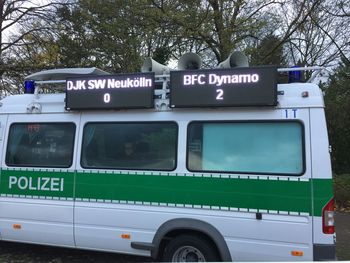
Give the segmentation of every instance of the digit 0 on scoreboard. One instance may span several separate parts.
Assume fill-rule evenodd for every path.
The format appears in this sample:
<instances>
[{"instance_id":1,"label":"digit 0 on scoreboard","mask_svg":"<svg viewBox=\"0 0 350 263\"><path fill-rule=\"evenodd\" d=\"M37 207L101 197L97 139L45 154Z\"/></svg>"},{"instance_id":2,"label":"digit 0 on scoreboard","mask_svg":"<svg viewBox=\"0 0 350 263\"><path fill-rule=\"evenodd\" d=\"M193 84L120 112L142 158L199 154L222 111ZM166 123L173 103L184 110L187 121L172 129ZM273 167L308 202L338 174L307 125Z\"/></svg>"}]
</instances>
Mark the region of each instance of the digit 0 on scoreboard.
<instances>
[{"instance_id":1,"label":"digit 0 on scoreboard","mask_svg":"<svg viewBox=\"0 0 350 263\"><path fill-rule=\"evenodd\" d=\"M110 98L110 94L109 93L105 93L103 97L103 102L106 103L110 103L111 99Z\"/></svg>"}]
</instances>

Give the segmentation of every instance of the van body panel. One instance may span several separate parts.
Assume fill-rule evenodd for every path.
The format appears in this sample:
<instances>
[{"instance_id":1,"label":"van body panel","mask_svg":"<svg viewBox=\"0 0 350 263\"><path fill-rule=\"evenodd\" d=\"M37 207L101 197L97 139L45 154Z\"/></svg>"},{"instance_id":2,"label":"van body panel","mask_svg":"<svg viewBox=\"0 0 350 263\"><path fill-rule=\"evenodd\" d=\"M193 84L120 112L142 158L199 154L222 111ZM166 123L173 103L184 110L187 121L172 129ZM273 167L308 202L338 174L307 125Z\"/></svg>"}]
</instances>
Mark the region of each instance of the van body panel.
<instances>
[{"instance_id":1,"label":"van body panel","mask_svg":"<svg viewBox=\"0 0 350 263\"><path fill-rule=\"evenodd\" d=\"M205 108L143 109L96 111L65 111L65 94L29 94L10 96L3 99L0 108L0 156L1 160L0 181L0 234L2 240L54 245L148 256L154 255L154 246L180 232L197 231L207 233L203 226L210 225L226 243L228 250L226 257L236 261L306 261L323 258L320 247L327 246L331 254L334 243L333 235L322 233L322 212L324 207L333 196L329 148L322 95L320 89L315 84L296 83L278 85L278 105L274 107ZM291 156L293 160L281 159L274 164L279 167L284 167L296 160L303 160L293 172L234 170L215 170L215 166L206 160L214 157L208 149L215 149L211 141L226 145L221 137L229 132L236 136L243 135L247 124L251 124L254 129L261 129L260 124L277 124L294 123L301 135L299 139L302 146L294 151L301 156ZM43 157L40 151L33 152L33 165L17 165L10 155L19 144L19 135L25 126L15 129L16 125L35 125L29 128L36 130L38 124L74 123L74 137L69 164L58 167L47 165L44 160L38 166L35 158ZM161 132L150 135L146 132L138 135L143 141L152 142L159 140L165 148L175 142L174 164L163 168L114 167L115 157L106 155L104 151L114 154L121 150L114 145L122 141L121 136L137 134L138 130L130 130L129 134L122 134L123 126L138 124L152 133L152 124L171 123L172 128L176 127L176 140L161 141ZM98 124L111 125L120 125L120 131L106 135L100 125L99 154L110 157L111 168L105 167L107 162L94 166L89 164L84 149L99 128ZM202 153L201 165L191 166L190 149ZM290 131L285 128L282 147L289 151L294 138L286 136ZM191 223L182 227L170 224L167 234L161 232L162 226L174 221ZM45 148L48 153L57 153L58 146L66 142L55 143L49 138L50 147ZM201 140L193 139L190 130L196 125ZM251 133L251 141L259 144L260 132ZM196 221L204 223L196 228L190 226ZM61 136L58 131L51 131L52 136ZM236 125L243 129L234 134ZM232 148L233 142L228 140L227 144ZM43 145L37 142L33 149ZM131 247L133 243L145 245ZM302 97L306 90L309 97ZM266 130L273 132L273 125ZM245 150L237 143L237 149ZM223 156L217 149L216 155ZM164 134L171 134L166 128ZM148 154L150 149L142 148ZM264 161L259 167L265 168ZM218 237L207 236L213 240ZM157 253L162 253L157 246Z\"/></svg>"}]
</instances>

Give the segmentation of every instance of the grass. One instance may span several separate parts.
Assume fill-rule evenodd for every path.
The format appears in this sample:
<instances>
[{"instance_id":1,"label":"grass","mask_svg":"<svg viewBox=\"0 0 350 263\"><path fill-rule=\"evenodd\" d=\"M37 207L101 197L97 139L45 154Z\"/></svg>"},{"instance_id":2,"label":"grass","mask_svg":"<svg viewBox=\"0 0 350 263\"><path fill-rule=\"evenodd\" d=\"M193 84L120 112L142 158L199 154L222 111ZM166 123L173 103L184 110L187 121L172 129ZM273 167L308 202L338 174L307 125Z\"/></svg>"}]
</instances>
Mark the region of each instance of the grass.
<instances>
[{"instance_id":1,"label":"grass","mask_svg":"<svg viewBox=\"0 0 350 263\"><path fill-rule=\"evenodd\" d=\"M334 178L333 182L334 188L334 193L336 205L336 210L340 212L350 212L350 174L341 174L339 175L335 175Z\"/></svg>"}]
</instances>

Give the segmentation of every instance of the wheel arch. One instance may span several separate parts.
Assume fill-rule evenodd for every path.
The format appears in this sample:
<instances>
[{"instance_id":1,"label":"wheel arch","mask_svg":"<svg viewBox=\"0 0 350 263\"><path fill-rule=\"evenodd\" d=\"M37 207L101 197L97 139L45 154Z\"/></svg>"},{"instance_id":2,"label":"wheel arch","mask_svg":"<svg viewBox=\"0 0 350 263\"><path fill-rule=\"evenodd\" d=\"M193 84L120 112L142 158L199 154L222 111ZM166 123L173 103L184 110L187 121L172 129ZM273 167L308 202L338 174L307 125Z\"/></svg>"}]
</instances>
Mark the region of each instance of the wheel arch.
<instances>
[{"instance_id":1,"label":"wheel arch","mask_svg":"<svg viewBox=\"0 0 350 263\"><path fill-rule=\"evenodd\" d=\"M167 237L169 233L175 232L179 232L186 233L186 231L195 232L206 235L208 237L213 241L222 260L225 261L232 261L230 253L227 245L221 233L212 225L206 222L200 220L188 218L179 218L170 220L162 224L157 231L152 241L154 248L151 253L152 258L157 258L159 255L162 241Z\"/></svg>"}]
</instances>

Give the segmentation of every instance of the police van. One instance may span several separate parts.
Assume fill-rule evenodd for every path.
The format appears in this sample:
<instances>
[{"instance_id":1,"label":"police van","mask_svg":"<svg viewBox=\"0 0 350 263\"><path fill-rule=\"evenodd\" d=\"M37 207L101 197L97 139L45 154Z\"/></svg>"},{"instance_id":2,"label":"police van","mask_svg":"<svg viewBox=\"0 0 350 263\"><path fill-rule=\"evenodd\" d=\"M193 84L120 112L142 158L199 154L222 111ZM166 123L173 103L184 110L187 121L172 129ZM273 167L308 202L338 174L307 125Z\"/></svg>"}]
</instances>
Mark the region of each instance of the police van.
<instances>
[{"instance_id":1,"label":"police van","mask_svg":"<svg viewBox=\"0 0 350 263\"><path fill-rule=\"evenodd\" d=\"M233 67L232 57L216 69L193 69L189 67L167 73L164 67L149 59L141 73L112 75L95 68L57 69L34 73L26 78L27 93L5 97L0 103L0 158L1 162L0 187L0 234L1 240L130 254L151 257L155 260L174 261L300 261L335 259L332 176L323 98L319 86L309 83L277 84L277 72L283 70L272 67L247 67L235 54L235 59L241 67ZM64 85L64 93L45 93L41 90ZM185 60L185 65L191 65L191 56Z\"/></svg>"}]
</instances>

